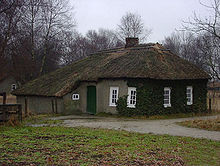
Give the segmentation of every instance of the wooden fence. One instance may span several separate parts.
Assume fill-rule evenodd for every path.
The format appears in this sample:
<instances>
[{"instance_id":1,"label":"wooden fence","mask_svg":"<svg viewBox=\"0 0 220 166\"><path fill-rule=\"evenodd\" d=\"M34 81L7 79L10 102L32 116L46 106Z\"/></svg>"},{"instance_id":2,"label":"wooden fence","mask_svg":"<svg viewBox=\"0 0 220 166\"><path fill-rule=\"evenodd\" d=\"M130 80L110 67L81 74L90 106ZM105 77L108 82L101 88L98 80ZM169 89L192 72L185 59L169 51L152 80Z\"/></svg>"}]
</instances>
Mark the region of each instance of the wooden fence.
<instances>
[{"instance_id":1,"label":"wooden fence","mask_svg":"<svg viewBox=\"0 0 220 166\"><path fill-rule=\"evenodd\" d=\"M12 116L16 118L17 120L22 121L22 105L20 104L0 104L0 121L5 121L3 122L10 120L10 119Z\"/></svg>"},{"instance_id":2,"label":"wooden fence","mask_svg":"<svg viewBox=\"0 0 220 166\"><path fill-rule=\"evenodd\" d=\"M16 96L10 95L8 95L6 99L6 104L16 104L17 103L16 98ZM4 97L0 96L0 103L3 103L3 98Z\"/></svg>"},{"instance_id":3,"label":"wooden fence","mask_svg":"<svg viewBox=\"0 0 220 166\"><path fill-rule=\"evenodd\" d=\"M6 92L2 92L4 93L0 93L0 103L7 104L5 103L10 104L16 104L17 103L16 100L16 96L10 94L6 94Z\"/></svg>"}]
</instances>

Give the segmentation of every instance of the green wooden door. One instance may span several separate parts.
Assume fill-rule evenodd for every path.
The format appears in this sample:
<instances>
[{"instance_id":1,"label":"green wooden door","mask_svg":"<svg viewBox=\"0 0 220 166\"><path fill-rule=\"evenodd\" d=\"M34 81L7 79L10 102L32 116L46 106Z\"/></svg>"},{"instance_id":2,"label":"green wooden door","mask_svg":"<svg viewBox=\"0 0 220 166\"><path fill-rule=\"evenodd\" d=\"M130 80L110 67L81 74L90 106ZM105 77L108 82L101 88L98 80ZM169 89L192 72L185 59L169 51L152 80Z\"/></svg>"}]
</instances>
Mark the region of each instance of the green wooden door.
<instances>
[{"instance_id":1,"label":"green wooden door","mask_svg":"<svg viewBox=\"0 0 220 166\"><path fill-rule=\"evenodd\" d=\"M96 114L96 87L94 86L87 86L87 112L91 114Z\"/></svg>"}]
</instances>

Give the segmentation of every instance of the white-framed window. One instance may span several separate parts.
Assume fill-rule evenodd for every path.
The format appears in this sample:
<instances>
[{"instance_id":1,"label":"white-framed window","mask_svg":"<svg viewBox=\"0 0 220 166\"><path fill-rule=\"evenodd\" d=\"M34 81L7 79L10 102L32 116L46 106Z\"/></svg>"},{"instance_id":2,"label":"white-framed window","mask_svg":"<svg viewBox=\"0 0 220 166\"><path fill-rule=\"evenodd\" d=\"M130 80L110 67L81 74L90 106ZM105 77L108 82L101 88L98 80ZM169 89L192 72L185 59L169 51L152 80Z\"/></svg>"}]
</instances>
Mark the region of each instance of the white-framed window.
<instances>
[{"instance_id":1,"label":"white-framed window","mask_svg":"<svg viewBox=\"0 0 220 166\"><path fill-rule=\"evenodd\" d=\"M191 86L187 86L186 90L187 104L188 105L192 105L193 103L193 87Z\"/></svg>"},{"instance_id":2,"label":"white-framed window","mask_svg":"<svg viewBox=\"0 0 220 166\"><path fill-rule=\"evenodd\" d=\"M165 87L164 90L164 107L171 107L171 88L169 87Z\"/></svg>"},{"instance_id":3,"label":"white-framed window","mask_svg":"<svg viewBox=\"0 0 220 166\"><path fill-rule=\"evenodd\" d=\"M11 87L11 89L12 91L16 89L16 87L17 89L16 84L12 84Z\"/></svg>"},{"instance_id":4,"label":"white-framed window","mask_svg":"<svg viewBox=\"0 0 220 166\"><path fill-rule=\"evenodd\" d=\"M136 104L136 88L134 87L128 87L128 94L127 103L127 107L134 108L135 108Z\"/></svg>"},{"instance_id":5,"label":"white-framed window","mask_svg":"<svg viewBox=\"0 0 220 166\"><path fill-rule=\"evenodd\" d=\"M110 95L109 102L109 106L116 106L116 103L118 99L119 87L110 87Z\"/></svg>"},{"instance_id":6,"label":"white-framed window","mask_svg":"<svg viewBox=\"0 0 220 166\"><path fill-rule=\"evenodd\" d=\"M72 94L72 100L79 100L79 94Z\"/></svg>"}]
</instances>

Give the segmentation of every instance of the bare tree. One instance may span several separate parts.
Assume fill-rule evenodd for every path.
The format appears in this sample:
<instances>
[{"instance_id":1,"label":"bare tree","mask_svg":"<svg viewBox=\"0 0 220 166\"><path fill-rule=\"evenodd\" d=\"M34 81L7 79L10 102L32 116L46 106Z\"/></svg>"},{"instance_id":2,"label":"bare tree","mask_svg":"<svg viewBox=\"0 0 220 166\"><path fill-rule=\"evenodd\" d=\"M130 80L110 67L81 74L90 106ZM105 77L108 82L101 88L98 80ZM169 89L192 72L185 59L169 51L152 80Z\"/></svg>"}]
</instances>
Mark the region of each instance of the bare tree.
<instances>
[{"instance_id":1,"label":"bare tree","mask_svg":"<svg viewBox=\"0 0 220 166\"><path fill-rule=\"evenodd\" d=\"M93 52L102 50L107 49L114 48L120 46L122 46L122 42L117 38L117 36L114 31L105 29L100 29L97 31L93 30L89 30L86 35L87 41L88 39L89 46L88 46L90 50L89 52L91 53Z\"/></svg>"},{"instance_id":2,"label":"bare tree","mask_svg":"<svg viewBox=\"0 0 220 166\"><path fill-rule=\"evenodd\" d=\"M22 2L21 4L20 1L15 0L11 1L13 0L5 2L6 1L1 1L1 5L0 19L0 56L4 57L5 55L6 57L6 53L5 53L10 43L13 42L13 36L18 33L17 30L17 24L20 20Z\"/></svg>"},{"instance_id":3,"label":"bare tree","mask_svg":"<svg viewBox=\"0 0 220 166\"><path fill-rule=\"evenodd\" d=\"M4 61L4 66L10 65L14 71L14 75L22 84L41 75L54 70L60 66L60 59L65 52L65 34L72 31L75 24L75 22L72 17L71 8L67 0L29 0L25 1L21 0L6 0L0 1L0 51L1 67Z\"/></svg>"},{"instance_id":4,"label":"bare tree","mask_svg":"<svg viewBox=\"0 0 220 166\"><path fill-rule=\"evenodd\" d=\"M69 2L68 0L45 0L44 3L44 5L42 9L42 24L43 22L42 42L44 46L44 51L41 63L40 71L40 75L42 75L44 71L45 64L48 52L48 45L51 39L62 35L62 33L66 31L70 31L75 25L73 22L70 11L73 9L68 6Z\"/></svg>"},{"instance_id":5,"label":"bare tree","mask_svg":"<svg viewBox=\"0 0 220 166\"><path fill-rule=\"evenodd\" d=\"M0 14L3 13L5 13L12 8L16 7L21 6L22 3L21 2L23 1L19 0L1 0L0 3Z\"/></svg>"},{"instance_id":6,"label":"bare tree","mask_svg":"<svg viewBox=\"0 0 220 166\"><path fill-rule=\"evenodd\" d=\"M191 33L183 32L176 32L178 33L173 33L170 37L166 37L163 43L165 47L170 49L172 52L189 61L193 63L199 67L207 71L213 78L217 78L218 73L217 75L215 68L215 64L219 64L219 59L217 55L219 51L218 49L216 50L217 47L213 47L213 38L208 33L204 34L195 35Z\"/></svg>"},{"instance_id":7,"label":"bare tree","mask_svg":"<svg viewBox=\"0 0 220 166\"><path fill-rule=\"evenodd\" d=\"M73 27L75 26L75 22L72 17L72 9L67 0L26 0L28 1L20 0L1 0L0 3L0 63L1 69L14 70L13 74L17 81L24 83L38 76L57 69L60 65L60 58L67 52L65 39L67 33L73 31Z\"/></svg>"},{"instance_id":8,"label":"bare tree","mask_svg":"<svg viewBox=\"0 0 220 166\"><path fill-rule=\"evenodd\" d=\"M152 31L152 30L145 27L144 24L144 23L140 15L134 13L128 12L121 18L121 21L119 25L118 26L118 34L121 40L124 41L126 37L136 37L140 38L140 40L144 41L148 38Z\"/></svg>"},{"instance_id":9,"label":"bare tree","mask_svg":"<svg viewBox=\"0 0 220 166\"><path fill-rule=\"evenodd\" d=\"M163 40L163 45L167 48L169 48L174 54L181 55L181 49L182 41L181 36L177 33L172 33L171 36L165 37L164 42Z\"/></svg>"},{"instance_id":10,"label":"bare tree","mask_svg":"<svg viewBox=\"0 0 220 166\"><path fill-rule=\"evenodd\" d=\"M220 57L220 51L219 53L220 48L220 44L219 46L220 40L220 0L212 0L211 4L206 4L200 3L212 12L212 14L205 18L201 18L197 15L199 14L194 13L194 16L187 21L183 22L185 23L183 26L185 30L193 32L197 34L205 34L209 40L209 47L212 47L212 53L209 57L208 62L210 63L207 63L212 71L213 75L213 79L217 79L220 80L220 65L219 61Z\"/></svg>"},{"instance_id":11,"label":"bare tree","mask_svg":"<svg viewBox=\"0 0 220 166\"><path fill-rule=\"evenodd\" d=\"M37 76L38 75L34 73L37 73L36 66L36 61L33 61L30 52L31 44L29 36L26 37L22 35L19 38L17 35L17 39L15 43L10 47L11 53L12 58L11 59L13 72L12 75L19 83L23 84Z\"/></svg>"},{"instance_id":12,"label":"bare tree","mask_svg":"<svg viewBox=\"0 0 220 166\"><path fill-rule=\"evenodd\" d=\"M15 37L18 33L17 27L20 20L21 12L22 14L22 9L24 2L20 0L4 0L0 1L0 66L1 70L0 71L0 75L2 75L9 74L11 70L11 64L12 66L11 59L11 48L12 46L15 42Z\"/></svg>"},{"instance_id":13,"label":"bare tree","mask_svg":"<svg viewBox=\"0 0 220 166\"><path fill-rule=\"evenodd\" d=\"M88 40L82 35L76 31L72 32L67 32L65 35L65 41L64 45L65 45L61 59L62 66L63 65L67 65L72 63L80 59L84 58L89 55L88 48Z\"/></svg>"},{"instance_id":14,"label":"bare tree","mask_svg":"<svg viewBox=\"0 0 220 166\"><path fill-rule=\"evenodd\" d=\"M65 39L65 51L64 49L65 54L63 54L62 59L62 64L66 65L72 63L77 60L84 58L97 51L123 46L123 44L117 37L116 33L112 30L102 29L97 30L99 31L94 30L90 30L87 32L85 36L81 35L81 34L75 31L76 32L67 33Z\"/></svg>"},{"instance_id":15,"label":"bare tree","mask_svg":"<svg viewBox=\"0 0 220 166\"><path fill-rule=\"evenodd\" d=\"M220 40L216 38L212 38L214 37L208 33L207 33L202 36L200 36L202 42L201 53L204 58L205 56L206 61L207 69L213 79L216 80L216 79L220 80L220 45L219 47Z\"/></svg>"},{"instance_id":16,"label":"bare tree","mask_svg":"<svg viewBox=\"0 0 220 166\"><path fill-rule=\"evenodd\" d=\"M195 14L187 21L184 21L185 24L183 24L184 29L197 33L206 32L213 35L213 36L219 38L220 40L220 4L220 0L212 0L211 4L204 4L200 2L200 4L204 6L212 12L212 14L207 17L203 18L199 17L197 13L193 13Z\"/></svg>"}]
</instances>

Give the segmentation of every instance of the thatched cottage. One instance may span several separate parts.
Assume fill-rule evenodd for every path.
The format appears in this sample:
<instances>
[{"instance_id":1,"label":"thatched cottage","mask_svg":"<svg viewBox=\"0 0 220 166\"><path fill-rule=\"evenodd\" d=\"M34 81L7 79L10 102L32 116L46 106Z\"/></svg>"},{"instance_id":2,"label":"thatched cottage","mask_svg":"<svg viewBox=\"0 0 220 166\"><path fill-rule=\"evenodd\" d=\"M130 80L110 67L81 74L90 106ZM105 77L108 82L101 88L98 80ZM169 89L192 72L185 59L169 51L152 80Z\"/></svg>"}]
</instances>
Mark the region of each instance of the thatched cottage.
<instances>
[{"instance_id":1,"label":"thatched cottage","mask_svg":"<svg viewBox=\"0 0 220 166\"><path fill-rule=\"evenodd\" d=\"M165 113L190 112L206 111L206 105L207 83L209 75L194 65L187 61L182 59L159 44L138 44L138 38L126 38L126 47L101 51L93 54L68 66L62 68L29 82L22 87L13 92L17 97L17 102L22 104L24 110L36 113L70 113L82 112L94 114L101 112L117 113L116 109L117 101L120 97L124 97L127 101L126 108L134 112L147 115Z\"/></svg>"}]
</instances>

